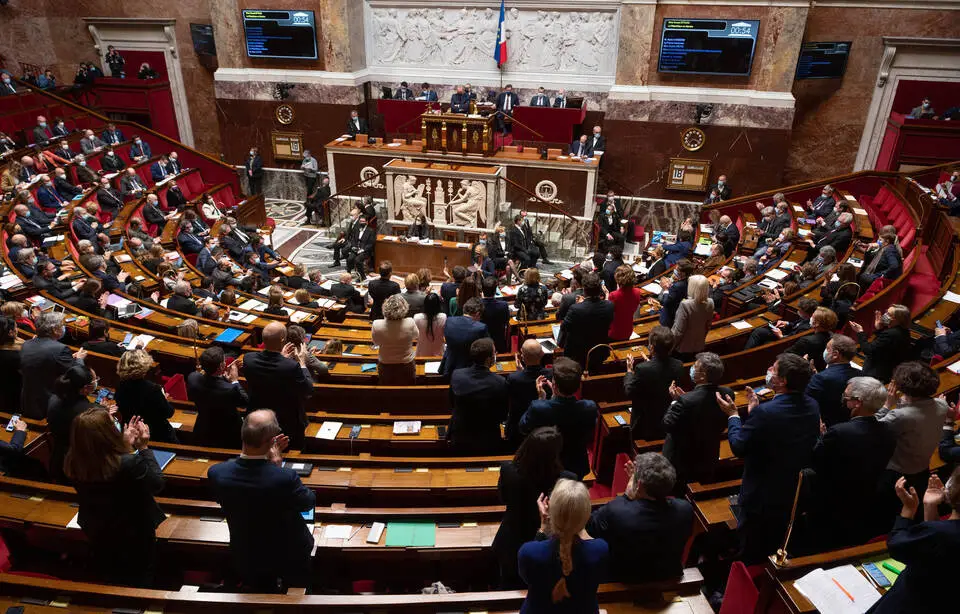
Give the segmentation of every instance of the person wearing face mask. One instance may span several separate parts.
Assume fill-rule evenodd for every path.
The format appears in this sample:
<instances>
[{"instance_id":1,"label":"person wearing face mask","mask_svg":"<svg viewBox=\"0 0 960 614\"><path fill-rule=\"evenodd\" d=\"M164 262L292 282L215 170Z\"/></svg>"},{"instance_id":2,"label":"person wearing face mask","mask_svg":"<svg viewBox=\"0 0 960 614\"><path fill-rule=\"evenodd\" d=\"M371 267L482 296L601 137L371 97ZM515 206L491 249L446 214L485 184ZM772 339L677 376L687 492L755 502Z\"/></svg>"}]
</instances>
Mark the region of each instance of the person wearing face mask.
<instances>
[{"instance_id":1,"label":"person wearing face mask","mask_svg":"<svg viewBox=\"0 0 960 614\"><path fill-rule=\"evenodd\" d=\"M36 195L41 207L50 210L56 211L62 208L66 203L68 199L59 193L48 175L43 175L41 178L41 185L37 190Z\"/></svg>"},{"instance_id":2,"label":"person wearing face mask","mask_svg":"<svg viewBox=\"0 0 960 614\"><path fill-rule=\"evenodd\" d=\"M37 124L33 130L33 142L37 145L44 147L48 146L50 141L53 137L52 132L44 116L37 116Z\"/></svg>"},{"instance_id":3,"label":"person wearing face mask","mask_svg":"<svg viewBox=\"0 0 960 614\"><path fill-rule=\"evenodd\" d=\"M837 202L834 195L835 191L833 187L829 185L825 185L822 190L821 195L814 200L808 199L805 207L807 216L811 218L826 218L835 206Z\"/></svg>"},{"instance_id":4,"label":"person wearing face mask","mask_svg":"<svg viewBox=\"0 0 960 614\"><path fill-rule=\"evenodd\" d=\"M144 182L133 167L128 167L120 182L120 187L124 196L128 198L138 198L143 196L146 192L147 188Z\"/></svg>"},{"instance_id":5,"label":"person wearing face mask","mask_svg":"<svg viewBox=\"0 0 960 614\"><path fill-rule=\"evenodd\" d=\"M727 417L719 405L717 397L734 396L734 392L729 388L720 385L724 371L723 361L716 353L702 352L697 354L694 364L690 368L690 379L694 386L693 391L685 392L673 381L668 389L672 401L662 418L662 427L666 434L662 454L673 464L677 472L675 495L682 498L688 482L713 483L716 468L719 463L720 446L727 423Z\"/></svg>"},{"instance_id":6,"label":"person wearing face mask","mask_svg":"<svg viewBox=\"0 0 960 614\"><path fill-rule=\"evenodd\" d=\"M710 191L716 190L718 196L720 201L728 200L731 196L731 189L728 184L726 175L720 175L716 184L710 188Z\"/></svg>"},{"instance_id":7,"label":"person wearing face mask","mask_svg":"<svg viewBox=\"0 0 960 614\"><path fill-rule=\"evenodd\" d=\"M88 165L85 158L82 154L78 154L73 160L77 166L75 167L78 183L83 184L94 184L99 183L99 175L92 169Z\"/></svg>"},{"instance_id":8,"label":"person wearing face mask","mask_svg":"<svg viewBox=\"0 0 960 614\"><path fill-rule=\"evenodd\" d=\"M80 142L83 153L88 155L92 153L101 151L105 147L105 143L94 134L93 130L87 129L85 132L83 137Z\"/></svg>"},{"instance_id":9,"label":"person wearing face mask","mask_svg":"<svg viewBox=\"0 0 960 614\"><path fill-rule=\"evenodd\" d=\"M65 121L60 118L56 118L54 126L52 129L52 133L55 137L59 137L68 136L72 131L65 125Z\"/></svg>"},{"instance_id":10,"label":"person wearing face mask","mask_svg":"<svg viewBox=\"0 0 960 614\"><path fill-rule=\"evenodd\" d=\"M152 152L148 143L144 142L139 135L133 135L133 145L130 146L129 155L132 160L136 162L142 162L152 157Z\"/></svg>"},{"instance_id":11,"label":"person wearing face mask","mask_svg":"<svg viewBox=\"0 0 960 614\"><path fill-rule=\"evenodd\" d=\"M52 154L69 162L79 155L71 150L69 143L65 138L59 141L57 148L53 150Z\"/></svg>"},{"instance_id":12,"label":"person wearing face mask","mask_svg":"<svg viewBox=\"0 0 960 614\"><path fill-rule=\"evenodd\" d=\"M936 114L929 97L924 97L922 100L921 105L914 107L908 117L914 119L933 119Z\"/></svg>"},{"instance_id":13,"label":"person wearing face mask","mask_svg":"<svg viewBox=\"0 0 960 614\"><path fill-rule=\"evenodd\" d=\"M902 274L903 262L902 250L899 245L897 232L895 227L887 224L880 229L878 242L869 246L864 257L865 265L857 279L863 292L867 291L875 281L880 278L891 280L898 278Z\"/></svg>"},{"instance_id":14,"label":"person wearing face mask","mask_svg":"<svg viewBox=\"0 0 960 614\"><path fill-rule=\"evenodd\" d=\"M22 233L31 239L41 241L52 234L51 226L47 224L42 224L30 218L32 214L27 205L21 204L14 205L15 222L20 228Z\"/></svg>"},{"instance_id":15,"label":"person wearing face mask","mask_svg":"<svg viewBox=\"0 0 960 614\"><path fill-rule=\"evenodd\" d=\"M179 185L175 180L171 180L168 184L168 188L165 195L166 199L167 209L180 212L187 206L188 200Z\"/></svg>"},{"instance_id":16,"label":"person wearing face mask","mask_svg":"<svg viewBox=\"0 0 960 614\"><path fill-rule=\"evenodd\" d=\"M894 304L883 313L875 311L874 328L875 335L873 341L869 341L862 326L853 320L848 323L857 335L860 349L866 357L862 373L885 382L890 380L895 367L910 356L912 347L909 328L911 321L910 311L905 305Z\"/></svg>"},{"instance_id":17,"label":"person wearing face mask","mask_svg":"<svg viewBox=\"0 0 960 614\"><path fill-rule=\"evenodd\" d=\"M823 357L826 367L815 374L808 385L806 393L817 402L820 409L821 420L828 428L851 419L849 408L843 396L848 380L859 375L860 371L849 364L857 352L857 343L852 339L843 335L833 335L823 352Z\"/></svg>"},{"instance_id":18,"label":"person wearing face mask","mask_svg":"<svg viewBox=\"0 0 960 614\"><path fill-rule=\"evenodd\" d=\"M108 214L111 219L115 219L123 205L123 198L119 192L111 186L110 182L107 178L102 178L97 193L97 201L100 205L101 210Z\"/></svg>"},{"instance_id":19,"label":"person wearing face mask","mask_svg":"<svg viewBox=\"0 0 960 614\"><path fill-rule=\"evenodd\" d=\"M23 416L33 419L46 419L55 380L73 366L82 365L87 353L82 349L74 353L65 345L59 341L65 334L64 314L54 312L45 312L38 317L36 327L36 337L25 342L21 350L21 371L23 375L23 385L21 397L21 408Z\"/></svg>"},{"instance_id":20,"label":"person wearing face mask","mask_svg":"<svg viewBox=\"0 0 960 614\"><path fill-rule=\"evenodd\" d=\"M101 160L101 165L105 173L114 173L122 171L126 166L125 161L118 156L114 150L113 146L108 145Z\"/></svg>"},{"instance_id":21,"label":"person wearing face mask","mask_svg":"<svg viewBox=\"0 0 960 614\"><path fill-rule=\"evenodd\" d=\"M608 201L604 210L599 220L598 251L605 252L614 246L618 246L622 248L624 244L624 237L621 230L620 218L614 204Z\"/></svg>"},{"instance_id":22,"label":"person wearing face mask","mask_svg":"<svg viewBox=\"0 0 960 614\"><path fill-rule=\"evenodd\" d=\"M27 248L19 250L14 266L23 278L32 280L35 276L37 272L38 260L37 256L33 248Z\"/></svg>"},{"instance_id":23,"label":"person wearing face mask","mask_svg":"<svg viewBox=\"0 0 960 614\"><path fill-rule=\"evenodd\" d=\"M813 238L807 237L806 242L812 249L808 250L805 262L813 260L818 254L821 249L826 246L832 246L836 253L845 253L851 242L853 237L853 230L852 226L854 219L853 213L845 212L838 216L833 228L828 231L822 238L815 242Z\"/></svg>"},{"instance_id":24,"label":"person wearing face mask","mask_svg":"<svg viewBox=\"0 0 960 614\"><path fill-rule=\"evenodd\" d=\"M810 318L810 327L813 333L802 336L785 351L813 361L817 371L823 370L826 366L825 360L823 356L824 351L836 326L838 319L833 311L825 307L817 307Z\"/></svg>"},{"instance_id":25,"label":"person wearing face mask","mask_svg":"<svg viewBox=\"0 0 960 614\"><path fill-rule=\"evenodd\" d=\"M787 530L799 472L809 465L819 434L819 413L816 403L804 392L813 372L808 361L794 354L780 354L767 372L766 385L776 396L762 404L752 388L746 388L747 406L742 419L732 395L716 395L720 407L727 416L728 441L734 454L745 462L739 498L738 532L740 543L738 558L748 565L763 561L781 545Z\"/></svg>"},{"instance_id":26,"label":"person wearing face mask","mask_svg":"<svg viewBox=\"0 0 960 614\"><path fill-rule=\"evenodd\" d=\"M169 154L168 158L168 162L170 167L170 175L177 175L183 172L183 167L179 159L178 152L174 151Z\"/></svg>"},{"instance_id":27,"label":"person wearing face mask","mask_svg":"<svg viewBox=\"0 0 960 614\"><path fill-rule=\"evenodd\" d=\"M10 74L3 71L0 75L0 96L12 95L18 93L18 88L11 78Z\"/></svg>"},{"instance_id":28,"label":"person wearing face mask","mask_svg":"<svg viewBox=\"0 0 960 614\"><path fill-rule=\"evenodd\" d=\"M248 156L244 164L245 172L248 182L248 191L250 195L256 195L261 193L263 173L263 162L258 147L252 147L249 151Z\"/></svg>"},{"instance_id":29,"label":"person wearing face mask","mask_svg":"<svg viewBox=\"0 0 960 614\"><path fill-rule=\"evenodd\" d=\"M52 477L58 482L65 483L65 477L63 473L63 462L70 445L70 429L75 418L89 409L105 409L89 400L96 390L99 382L95 372L86 366L78 365L66 370L55 382L55 395L50 400L47 415L49 431L51 438L50 462L49 466Z\"/></svg>"},{"instance_id":30,"label":"person wearing face mask","mask_svg":"<svg viewBox=\"0 0 960 614\"><path fill-rule=\"evenodd\" d=\"M407 238L418 239L426 239L430 237L430 230L425 217L423 214L418 214L414 221L407 230Z\"/></svg>"},{"instance_id":31,"label":"person wearing face mask","mask_svg":"<svg viewBox=\"0 0 960 614\"><path fill-rule=\"evenodd\" d=\"M654 440L663 439L665 434L663 420L664 415L671 402L669 391L671 384L682 378L683 368L682 362L672 356L675 338L671 329L663 326L655 326L650 332L648 342L651 354L648 360L642 353L638 360L630 353L626 359L626 372L623 382L625 396L633 402L635 410L631 412L631 435L632 439Z\"/></svg>"},{"instance_id":32,"label":"person wearing face mask","mask_svg":"<svg viewBox=\"0 0 960 614\"><path fill-rule=\"evenodd\" d=\"M876 413L885 403L887 395L884 385L873 377L850 377L839 389L838 400L849 419L826 427L815 447L809 468L804 470L804 481L810 495L804 506L808 509L807 524L797 537L797 547L804 551L819 552L863 544L876 535L885 532L889 517L877 504L876 487L895 449L896 439L894 432L877 419Z\"/></svg>"}]
</instances>

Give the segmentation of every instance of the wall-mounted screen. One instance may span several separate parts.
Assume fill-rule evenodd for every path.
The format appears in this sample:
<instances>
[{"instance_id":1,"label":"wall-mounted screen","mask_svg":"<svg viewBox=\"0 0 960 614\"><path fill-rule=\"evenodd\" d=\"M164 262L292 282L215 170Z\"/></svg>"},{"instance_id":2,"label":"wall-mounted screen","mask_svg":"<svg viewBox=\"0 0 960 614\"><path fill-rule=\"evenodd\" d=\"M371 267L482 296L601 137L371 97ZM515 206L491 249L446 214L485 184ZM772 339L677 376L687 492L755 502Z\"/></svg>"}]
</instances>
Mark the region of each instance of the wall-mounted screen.
<instances>
[{"instance_id":1,"label":"wall-mounted screen","mask_svg":"<svg viewBox=\"0 0 960 614\"><path fill-rule=\"evenodd\" d=\"M759 20L716 19L682 19L664 18L658 66L658 72L673 73L749 76L759 29Z\"/></svg>"},{"instance_id":2,"label":"wall-mounted screen","mask_svg":"<svg viewBox=\"0 0 960 614\"><path fill-rule=\"evenodd\" d=\"M242 11L246 42L247 56L259 58L318 59L314 12L307 10L264 10L246 9Z\"/></svg>"},{"instance_id":3,"label":"wall-mounted screen","mask_svg":"<svg viewBox=\"0 0 960 614\"><path fill-rule=\"evenodd\" d=\"M852 42L807 42L802 45L798 61L796 73L796 79L825 79L840 78L844 75Z\"/></svg>"},{"instance_id":4,"label":"wall-mounted screen","mask_svg":"<svg viewBox=\"0 0 960 614\"><path fill-rule=\"evenodd\" d=\"M191 23L190 28L193 45L196 53L200 55L216 56L216 49L214 35L212 25Z\"/></svg>"}]
</instances>

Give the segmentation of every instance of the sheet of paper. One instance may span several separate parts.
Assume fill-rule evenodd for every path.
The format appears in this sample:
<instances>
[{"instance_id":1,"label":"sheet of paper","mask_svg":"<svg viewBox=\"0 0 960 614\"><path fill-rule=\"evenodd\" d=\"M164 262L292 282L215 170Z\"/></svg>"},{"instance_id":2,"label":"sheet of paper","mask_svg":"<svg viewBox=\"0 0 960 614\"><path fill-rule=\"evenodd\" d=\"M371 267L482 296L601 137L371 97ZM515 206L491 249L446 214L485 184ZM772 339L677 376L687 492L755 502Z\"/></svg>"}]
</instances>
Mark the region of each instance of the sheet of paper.
<instances>
[{"instance_id":1,"label":"sheet of paper","mask_svg":"<svg viewBox=\"0 0 960 614\"><path fill-rule=\"evenodd\" d=\"M788 272L782 269L776 268L778 269L772 269L766 272L765 271L765 276L770 277L778 281L786 278L789 274Z\"/></svg>"},{"instance_id":2,"label":"sheet of paper","mask_svg":"<svg viewBox=\"0 0 960 614\"><path fill-rule=\"evenodd\" d=\"M845 194L845 199L850 201L857 202L857 200L853 195L847 194L846 196Z\"/></svg>"},{"instance_id":3,"label":"sheet of paper","mask_svg":"<svg viewBox=\"0 0 960 614\"><path fill-rule=\"evenodd\" d=\"M744 320L739 320L741 321L737 321L730 323L733 327L740 330L744 330L752 328L752 325L748 322Z\"/></svg>"},{"instance_id":4,"label":"sheet of paper","mask_svg":"<svg viewBox=\"0 0 960 614\"><path fill-rule=\"evenodd\" d=\"M694 251L695 254L701 256L709 256L711 249L711 245L707 244L698 244Z\"/></svg>"},{"instance_id":5,"label":"sheet of paper","mask_svg":"<svg viewBox=\"0 0 960 614\"><path fill-rule=\"evenodd\" d=\"M654 282L650 282L642 287L643 290L650 293L659 295L662 291L662 287L658 283Z\"/></svg>"},{"instance_id":6,"label":"sheet of paper","mask_svg":"<svg viewBox=\"0 0 960 614\"><path fill-rule=\"evenodd\" d=\"M953 363L947 367L948 370L956 374L960 374L960 361Z\"/></svg>"},{"instance_id":7,"label":"sheet of paper","mask_svg":"<svg viewBox=\"0 0 960 614\"><path fill-rule=\"evenodd\" d=\"M78 520L79 512L73 516L73 517L66 526L66 528L81 529L80 524L79 526Z\"/></svg>"},{"instance_id":8,"label":"sheet of paper","mask_svg":"<svg viewBox=\"0 0 960 614\"><path fill-rule=\"evenodd\" d=\"M955 303L960 303L960 295L952 291L947 291L943 296L943 300Z\"/></svg>"},{"instance_id":9,"label":"sheet of paper","mask_svg":"<svg viewBox=\"0 0 960 614\"><path fill-rule=\"evenodd\" d=\"M778 267L789 271L793 271L794 267L799 266L798 263L790 260L785 260L779 263Z\"/></svg>"},{"instance_id":10,"label":"sheet of paper","mask_svg":"<svg viewBox=\"0 0 960 614\"><path fill-rule=\"evenodd\" d=\"M793 210L797 212L803 213L805 211L803 207L797 205L793 205Z\"/></svg>"},{"instance_id":11,"label":"sheet of paper","mask_svg":"<svg viewBox=\"0 0 960 614\"><path fill-rule=\"evenodd\" d=\"M353 528L351 525L326 525L324 529L324 538L329 539L349 539L351 535Z\"/></svg>"},{"instance_id":12,"label":"sheet of paper","mask_svg":"<svg viewBox=\"0 0 960 614\"><path fill-rule=\"evenodd\" d=\"M867 211L861 208L853 208L852 210L855 214L860 215L868 215Z\"/></svg>"},{"instance_id":13,"label":"sheet of paper","mask_svg":"<svg viewBox=\"0 0 960 614\"><path fill-rule=\"evenodd\" d=\"M714 229L713 225L711 224L700 224L700 232L703 233L712 234Z\"/></svg>"},{"instance_id":14,"label":"sheet of paper","mask_svg":"<svg viewBox=\"0 0 960 614\"><path fill-rule=\"evenodd\" d=\"M797 233L800 237L804 237L808 236L812 234L812 230L802 228L798 228Z\"/></svg>"},{"instance_id":15,"label":"sheet of paper","mask_svg":"<svg viewBox=\"0 0 960 614\"><path fill-rule=\"evenodd\" d=\"M343 422L325 421L321 426L316 435L316 438L327 440L335 440L339 431L343 424Z\"/></svg>"},{"instance_id":16,"label":"sheet of paper","mask_svg":"<svg viewBox=\"0 0 960 614\"><path fill-rule=\"evenodd\" d=\"M851 565L845 565L828 571L818 568L799 579L794 584L795 588L811 601L821 614L862 614L879 599L880 593Z\"/></svg>"},{"instance_id":17,"label":"sheet of paper","mask_svg":"<svg viewBox=\"0 0 960 614\"><path fill-rule=\"evenodd\" d=\"M572 270L568 269L565 270L561 271L560 270L559 275L563 278L569 280L573 279L573 274Z\"/></svg>"}]
</instances>

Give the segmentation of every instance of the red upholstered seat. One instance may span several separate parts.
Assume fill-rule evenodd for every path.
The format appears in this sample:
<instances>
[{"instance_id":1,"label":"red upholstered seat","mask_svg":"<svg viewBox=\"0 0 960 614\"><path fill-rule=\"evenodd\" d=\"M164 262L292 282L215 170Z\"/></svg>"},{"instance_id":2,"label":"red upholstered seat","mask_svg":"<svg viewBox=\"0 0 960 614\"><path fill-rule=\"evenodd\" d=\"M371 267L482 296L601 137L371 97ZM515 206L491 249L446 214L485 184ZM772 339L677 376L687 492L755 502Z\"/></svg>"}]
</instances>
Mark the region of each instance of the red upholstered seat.
<instances>
[{"instance_id":1,"label":"red upholstered seat","mask_svg":"<svg viewBox=\"0 0 960 614\"><path fill-rule=\"evenodd\" d=\"M900 244L902 249L906 252L912 250L916 232L916 228L911 224L907 229L904 235L900 236ZM900 234L900 230L898 226L898 237Z\"/></svg>"},{"instance_id":2,"label":"red upholstered seat","mask_svg":"<svg viewBox=\"0 0 960 614\"><path fill-rule=\"evenodd\" d=\"M190 195L196 195L204 191L204 182L200 172L193 172L185 175L182 187L189 198L193 197Z\"/></svg>"},{"instance_id":3,"label":"red upholstered seat","mask_svg":"<svg viewBox=\"0 0 960 614\"><path fill-rule=\"evenodd\" d=\"M751 570L739 561L735 561L732 565L728 574L728 578L719 614L753 614L759 597L759 592L754 581L755 574L751 574Z\"/></svg>"}]
</instances>

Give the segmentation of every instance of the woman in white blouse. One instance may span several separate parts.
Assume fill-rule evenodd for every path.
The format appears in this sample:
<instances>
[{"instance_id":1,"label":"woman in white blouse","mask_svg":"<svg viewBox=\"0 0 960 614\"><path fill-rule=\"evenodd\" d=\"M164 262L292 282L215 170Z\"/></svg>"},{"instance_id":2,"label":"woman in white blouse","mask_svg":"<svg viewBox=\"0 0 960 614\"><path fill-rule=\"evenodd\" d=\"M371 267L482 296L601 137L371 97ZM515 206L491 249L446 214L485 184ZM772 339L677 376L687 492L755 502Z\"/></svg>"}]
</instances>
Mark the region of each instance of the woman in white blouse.
<instances>
[{"instance_id":1,"label":"woman in white blouse","mask_svg":"<svg viewBox=\"0 0 960 614\"><path fill-rule=\"evenodd\" d=\"M422 312L415 315L414 320L419 331L419 338L416 350L416 356L432 356L439 357L443 355L445 342L444 333L444 328L446 321L446 314L441 312L442 298L434 292L429 292L424 298Z\"/></svg>"},{"instance_id":2,"label":"woman in white blouse","mask_svg":"<svg viewBox=\"0 0 960 614\"><path fill-rule=\"evenodd\" d=\"M208 194L204 196L201 208L202 214L205 220L212 222L222 217L222 213L220 211L211 195Z\"/></svg>"},{"instance_id":3,"label":"woman in white blouse","mask_svg":"<svg viewBox=\"0 0 960 614\"><path fill-rule=\"evenodd\" d=\"M376 320L372 323L372 340L379 348L379 360L378 364L379 380L380 385L406 385L415 383L416 372L415 363L416 352L414 345L419 336L417 327L413 318L407 317L408 304L401 294L395 294L384 301L383 308L384 319Z\"/></svg>"}]
</instances>

